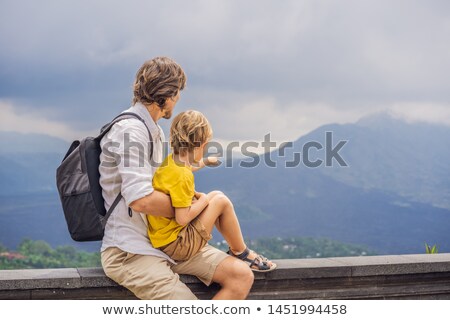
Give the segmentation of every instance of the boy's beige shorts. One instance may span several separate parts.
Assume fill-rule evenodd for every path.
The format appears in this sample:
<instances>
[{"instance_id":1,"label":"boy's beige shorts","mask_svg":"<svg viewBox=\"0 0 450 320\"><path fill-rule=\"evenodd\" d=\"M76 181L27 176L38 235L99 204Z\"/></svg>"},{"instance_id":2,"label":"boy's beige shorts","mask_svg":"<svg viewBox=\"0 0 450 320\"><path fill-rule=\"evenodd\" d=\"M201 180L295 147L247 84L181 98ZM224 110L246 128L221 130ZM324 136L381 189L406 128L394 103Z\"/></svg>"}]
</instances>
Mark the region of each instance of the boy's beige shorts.
<instances>
[{"instance_id":1,"label":"boy's beige shorts","mask_svg":"<svg viewBox=\"0 0 450 320\"><path fill-rule=\"evenodd\" d=\"M107 276L119 284L125 287L135 294L140 299L158 300L169 299L192 300L197 298L184 283L180 281L178 274L187 274L197 276L205 285L210 285L216 268L225 258L229 257L226 253L208 244L189 260L173 265L166 259L154 256L127 253L118 248L114 247L108 248L102 252L101 257L103 268Z\"/></svg>"},{"instance_id":2,"label":"boy's beige shorts","mask_svg":"<svg viewBox=\"0 0 450 320\"><path fill-rule=\"evenodd\" d=\"M192 257L205 246L212 237L207 231L201 221L197 218L195 218L180 231L178 235L176 240L172 242L165 246L159 248L174 260L178 262L189 260Z\"/></svg>"}]
</instances>

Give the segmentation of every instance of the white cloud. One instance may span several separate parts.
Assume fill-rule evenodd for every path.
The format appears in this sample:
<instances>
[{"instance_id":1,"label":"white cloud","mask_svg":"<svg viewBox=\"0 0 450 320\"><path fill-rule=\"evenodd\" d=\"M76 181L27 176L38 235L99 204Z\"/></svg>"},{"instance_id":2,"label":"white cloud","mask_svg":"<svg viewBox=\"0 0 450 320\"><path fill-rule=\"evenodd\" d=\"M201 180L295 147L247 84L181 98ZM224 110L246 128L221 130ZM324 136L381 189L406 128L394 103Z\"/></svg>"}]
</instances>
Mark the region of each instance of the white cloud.
<instances>
[{"instance_id":1,"label":"white cloud","mask_svg":"<svg viewBox=\"0 0 450 320\"><path fill-rule=\"evenodd\" d=\"M238 142L240 147L247 142L255 142L259 145L246 150L260 154L266 151L261 145L266 134L270 133L272 141L279 147L283 142L294 141L322 125L333 123L343 124L356 122L361 118L379 112L385 112L394 117L410 122L425 122L435 124L450 125L450 106L433 103L401 102L386 106L372 106L368 109L363 107L342 109L338 107L325 104L302 102L293 102L286 105L276 101L273 97L258 97L249 94L244 95L216 92L205 95L210 98L216 94L221 95L226 94L231 101L226 104L217 104L195 109L199 109L209 118L214 131L214 141L220 143L224 151L232 143ZM95 135L98 130L88 131L75 130L66 123L48 119L43 114L42 109L38 112L26 107L11 103L10 101L0 100L0 130L24 133L39 133L57 137L70 141L86 136ZM242 156L241 151L238 147L233 150L234 156Z\"/></svg>"},{"instance_id":2,"label":"white cloud","mask_svg":"<svg viewBox=\"0 0 450 320\"><path fill-rule=\"evenodd\" d=\"M432 103L406 102L394 104L388 111L392 116L403 119L410 123L417 122L425 122L429 123L438 124L450 125L450 105L445 105Z\"/></svg>"},{"instance_id":3,"label":"white cloud","mask_svg":"<svg viewBox=\"0 0 450 320\"><path fill-rule=\"evenodd\" d=\"M36 133L49 135L70 141L82 138L82 137L95 134L94 132L83 132L74 130L64 123L47 119L42 116L42 110L38 111L34 111L29 108L24 108L27 110L18 112L17 107L12 103L8 101L0 100L0 131L12 131L22 133Z\"/></svg>"},{"instance_id":4,"label":"white cloud","mask_svg":"<svg viewBox=\"0 0 450 320\"><path fill-rule=\"evenodd\" d=\"M322 125L332 123L352 123L376 110L378 112L381 108L348 107L344 108L323 102L295 100L282 101L275 96L263 95L253 92L242 93L237 91L215 90L203 90L199 88L190 88L190 95L197 97L195 103L188 107L202 111L209 119L213 128L215 138L225 141L251 141L262 142L266 134L270 133L272 141L280 142L293 141Z\"/></svg>"},{"instance_id":5,"label":"white cloud","mask_svg":"<svg viewBox=\"0 0 450 320\"><path fill-rule=\"evenodd\" d=\"M297 100L284 102L274 96L267 95L263 96L257 93L241 93L236 91L204 90L197 88L190 88L190 95L197 97L197 101L188 107L202 111L209 119L214 131L214 138L226 143L238 140L241 144L246 141L262 142L266 134L271 133L271 139L279 144L286 141L294 141L300 137L325 124L336 123L340 124L353 123L364 117L382 112L409 122L426 122L439 124L450 125L450 105L427 102L400 102L365 105L351 105L347 106L333 105L325 102L307 101Z\"/></svg>"}]
</instances>

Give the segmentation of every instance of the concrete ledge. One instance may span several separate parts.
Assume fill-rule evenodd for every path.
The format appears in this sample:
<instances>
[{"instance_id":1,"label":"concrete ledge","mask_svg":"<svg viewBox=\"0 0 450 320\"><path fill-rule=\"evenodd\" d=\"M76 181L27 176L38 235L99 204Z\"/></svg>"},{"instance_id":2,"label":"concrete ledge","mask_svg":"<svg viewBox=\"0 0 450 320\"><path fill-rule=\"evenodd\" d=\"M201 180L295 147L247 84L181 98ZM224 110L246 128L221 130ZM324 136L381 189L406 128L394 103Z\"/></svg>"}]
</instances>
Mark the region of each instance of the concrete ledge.
<instances>
[{"instance_id":1,"label":"concrete ledge","mask_svg":"<svg viewBox=\"0 0 450 320\"><path fill-rule=\"evenodd\" d=\"M307 259L277 260L278 269L269 273L255 273L255 281L248 299L450 299L450 254L439 254L427 255L409 255ZM105 276L102 269L98 268L64 269L0 270L0 299L135 299L134 295ZM194 277L182 275L181 278L200 299L210 299L219 288L216 284L208 288Z\"/></svg>"}]
</instances>

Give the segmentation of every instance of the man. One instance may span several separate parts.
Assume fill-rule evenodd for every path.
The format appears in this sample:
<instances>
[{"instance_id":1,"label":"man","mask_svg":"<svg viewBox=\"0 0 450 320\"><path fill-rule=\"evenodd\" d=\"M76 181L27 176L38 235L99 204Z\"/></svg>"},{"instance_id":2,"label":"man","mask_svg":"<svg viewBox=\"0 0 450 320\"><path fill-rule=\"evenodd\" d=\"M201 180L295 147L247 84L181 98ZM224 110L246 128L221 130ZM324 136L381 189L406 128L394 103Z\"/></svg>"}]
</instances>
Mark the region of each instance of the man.
<instances>
[{"instance_id":1,"label":"man","mask_svg":"<svg viewBox=\"0 0 450 320\"><path fill-rule=\"evenodd\" d=\"M247 264L209 245L205 247L190 260L177 264L161 251L152 247L148 237L146 215L173 217L174 213L169 196L152 189L152 177L158 163L162 162L164 134L156 122L162 118L169 119L186 83L186 77L179 64L166 57L158 57L144 63L137 73L134 85L133 106L125 111L137 113L145 122L153 138L153 158L149 160L149 134L144 124L138 119L126 119L116 123L101 141L102 151L108 145L107 151L101 153L100 178L106 209L110 207L120 191L123 197L112 213L106 225L101 251L101 258L104 271L108 277L133 292L140 299L196 299L196 297L180 279L177 274L189 274L197 276L201 281L208 285L214 281L222 286L213 299L245 299L253 283L253 274ZM106 163L115 165L102 165Z\"/></svg>"}]
</instances>

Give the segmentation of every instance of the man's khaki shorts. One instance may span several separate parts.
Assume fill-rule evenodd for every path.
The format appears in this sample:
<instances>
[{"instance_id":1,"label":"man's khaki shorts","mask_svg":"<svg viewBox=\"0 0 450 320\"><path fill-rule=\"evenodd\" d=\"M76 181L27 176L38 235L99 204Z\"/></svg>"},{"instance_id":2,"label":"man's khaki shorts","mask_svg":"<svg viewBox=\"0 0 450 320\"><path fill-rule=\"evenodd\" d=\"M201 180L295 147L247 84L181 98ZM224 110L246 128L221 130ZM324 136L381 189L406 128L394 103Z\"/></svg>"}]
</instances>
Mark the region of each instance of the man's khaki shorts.
<instances>
[{"instance_id":1,"label":"man's khaki shorts","mask_svg":"<svg viewBox=\"0 0 450 320\"><path fill-rule=\"evenodd\" d=\"M192 257L205 246L212 237L207 231L204 226L198 218L195 218L180 231L177 237L177 239L165 246L159 248L174 260L178 262L189 260Z\"/></svg>"},{"instance_id":2,"label":"man's khaki shorts","mask_svg":"<svg viewBox=\"0 0 450 320\"><path fill-rule=\"evenodd\" d=\"M190 259L174 265L164 258L153 256L127 253L116 247L111 247L102 252L101 257L103 268L107 276L119 284L125 287L135 294L139 299L166 300L170 299L191 300L198 299L185 284L180 281L178 274L185 274L194 275L207 285L210 285L217 267L221 262L229 256L224 252L208 244Z\"/></svg>"}]
</instances>

